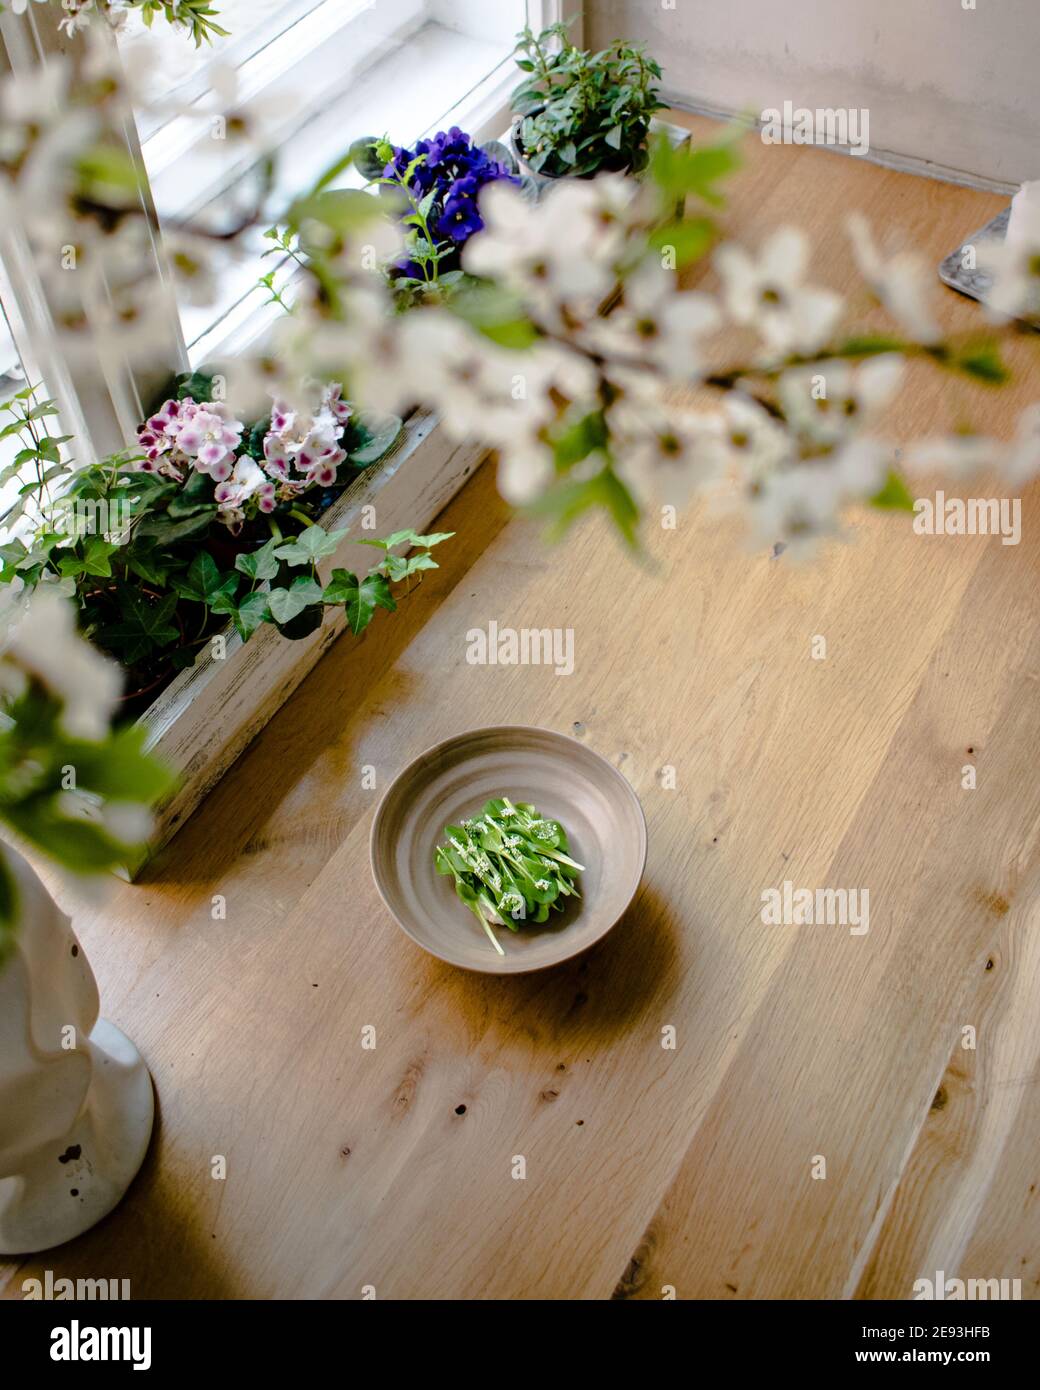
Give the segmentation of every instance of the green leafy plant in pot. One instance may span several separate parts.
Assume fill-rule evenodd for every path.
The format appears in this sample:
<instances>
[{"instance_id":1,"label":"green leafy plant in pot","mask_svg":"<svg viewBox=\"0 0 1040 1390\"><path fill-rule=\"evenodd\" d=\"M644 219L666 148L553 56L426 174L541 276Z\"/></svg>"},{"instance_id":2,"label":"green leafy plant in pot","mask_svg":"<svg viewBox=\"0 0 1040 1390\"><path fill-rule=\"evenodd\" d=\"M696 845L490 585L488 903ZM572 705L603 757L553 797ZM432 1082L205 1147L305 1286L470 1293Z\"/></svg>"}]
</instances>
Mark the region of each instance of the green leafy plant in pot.
<instances>
[{"instance_id":1,"label":"green leafy plant in pot","mask_svg":"<svg viewBox=\"0 0 1040 1390\"><path fill-rule=\"evenodd\" d=\"M552 178L570 176L588 178L605 171L639 171L648 163L647 142L651 117L662 106L656 84L662 69L640 46L617 42L596 54L576 47L569 41L566 24L556 23L536 36L528 26L518 36L516 63L525 76L510 98L515 117L511 139L518 157L533 173Z\"/></svg>"}]
</instances>

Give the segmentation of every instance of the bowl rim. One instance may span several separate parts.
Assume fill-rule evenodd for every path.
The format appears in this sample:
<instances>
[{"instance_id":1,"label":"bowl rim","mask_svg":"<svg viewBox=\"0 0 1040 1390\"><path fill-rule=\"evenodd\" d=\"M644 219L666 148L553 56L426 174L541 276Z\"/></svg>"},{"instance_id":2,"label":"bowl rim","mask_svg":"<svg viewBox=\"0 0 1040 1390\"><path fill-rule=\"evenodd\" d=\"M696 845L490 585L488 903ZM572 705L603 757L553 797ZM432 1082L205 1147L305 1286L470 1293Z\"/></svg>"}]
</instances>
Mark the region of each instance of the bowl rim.
<instances>
[{"instance_id":1,"label":"bowl rim","mask_svg":"<svg viewBox=\"0 0 1040 1390\"><path fill-rule=\"evenodd\" d=\"M639 796L626 777L599 752L561 732L543 726L523 724L498 724L486 726L477 726L454 734L428 747L404 765L383 792L374 811L369 836L369 855L370 871L380 899L389 915L406 936L424 951L452 966L478 974L507 975L527 974L561 965L590 949L612 931L634 902L645 873L648 847L648 834L645 814ZM390 797L399 783L416 767L455 744L477 735L535 733L548 736L552 739L574 744L603 765L635 806L639 833L638 867L627 902L617 915L592 937L567 955L543 963L504 968L490 961L487 969L452 958L419 939L400 918L388 900L378 871L375 850L377 834ZM505 958L522 962L522 956ZM495 956L491 959L497 962L502 958Z\"/></svg>"}]
</instances>

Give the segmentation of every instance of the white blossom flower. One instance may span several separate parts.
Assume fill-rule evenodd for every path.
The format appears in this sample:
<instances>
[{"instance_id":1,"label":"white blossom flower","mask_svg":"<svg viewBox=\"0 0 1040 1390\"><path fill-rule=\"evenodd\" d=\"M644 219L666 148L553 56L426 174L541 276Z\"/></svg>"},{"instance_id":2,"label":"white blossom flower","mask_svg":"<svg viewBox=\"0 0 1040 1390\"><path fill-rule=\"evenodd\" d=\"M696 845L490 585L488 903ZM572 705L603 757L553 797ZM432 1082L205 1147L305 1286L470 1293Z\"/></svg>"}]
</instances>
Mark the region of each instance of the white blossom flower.
<instances>
[{"instance_id":1,"label":"white blossom flower","mask_svg":"<svg viewBox=\"0 0 1040 1390\"><path fill-rule=\"evenodd\" d=\"M820 539L841 534L841 510L846 504L874 494L882 484L888 468L889 449L877 439L861 437L846 442L832 453L796 463L764 475L746 499L747 513L757 541L768 545L782 539L796 558L811 553Z\"/></svg>"},{"instance_id":2,"label":"white blossom flower","mask_svg":"<svg viewBox=\"0 0 1040 1390\"><path fill-rule=\"evenodd\" d=\"M779 390L785 413L798 430L818 443L833 445L850 434L872 426L884 412L898 390L904 374L904 359L896 354L884 354L855 365L838 359L789 370L780 377Z\"/></svg>"},{"instance_id":3,"label":"white blossom flower","mask_svg":"<svg viewBox=\"0 0 1040 1390\"><path fill-rule=\"evenodd\" d=\"M1040 402L1028 406L1020 415L1014 440L1004 452L1002 463L1003 472L1010 483L1017 486L1030 480L1040 473Z\"/></svg>"},{"instance_id":4,"label":"white blossom flower","mask_svg":"<svg viewBox=\"0 0 1040 1390\"><path fill-rule=\"evenodd\" d=\"M1002 456L1003 448L996 440L970 432L964 432L947 436L931 437L915 441L904 450L903 456L907 469L912 472L944 471L959 479L969 477L989 467Z\"/></svg>"},{"instance_id":5,"label":"white blossom flower","mask_svg":"<svg viewBox=\"0 0 1040 1390\"><path fill-rule=\"evenodd\" d=\"M625 279L622 302L606 318L591 320L584 334L593 347L606 354L643 359L668 378L691 383L702 374L703 360L700 340L719 326L722 316L716 303L710 296L696 291L679 292L674 273L666 270L657 261L647 260Z\"/></svg>"},{"instance_id":6,"label":"white blossom flower","mask_svg":"<svg viewBox=\"0 0 1040 1390\"><path fill-rule=\"evenodd\" d=\"M717 483L723 475L726 461L726 423L722 412L695 412L670 407L647 414L641 406L622 403L610 412L611 430L617 434L612 448L618 474L641 505L667 503L677 507L685 506L691 495Z\"/></svg>"},{"instance_id":7,"label":"white blossom flower","mask_svg":"<svg viewBox=\"0 0 1040 1390\"><path fill-rule=\"evenodd\" d=\"M520 430L500 446L497 478L500 495L513 506L523 506L531 503L549 487L555 476L553 449L532 430Z\"/></svg>"},{"instance_id":8,"label":"white blossom flower","mask_svg":"<svg viewBox=\"0 0 1040 1390\"><path fill-rule=\"evenodd\" d=\"M9 593L0 598L0 683L9 693L24 688L25 677L33 677L63 701L61 723L70 736L95 740L104 739L121 687L120 670L80 636L76 627L76 607L50 588L39 588L27 602Z\"/></svg>"},{"instance_id":9,"label":"white blossom flower","mask_svg":"<svg viewBox=\"0 0 1040 1390\"><path fill-rule=\"evenodd\" d=\"M722 280L723 298L727 312L735 323L754 326L772 351L779 354L810 354L821 349L829 341L842 309L842 298L834 292L804 284L810 246L804 232L787 226L774 232L762 247L757 259L732 242L724 245L715 253L715 264Z\"/></svg>"},{"instance_id":10,"label":"white blossom flower","mask_svg":"<svg viewBox=\"0 0 1040 1390\"><path fill-rule=\"evenodd\" d=\"M753 486L762 477L776 469L792 455L794 446L790 435L784 425L752 398L736 391L727 394L723 402L724 433L723 438L729 470Z\"/></svg>"},{"instance_id":11,"label":"white blossom flower","mask_svg":"<svg viewBox=\"0 0 1040 1390\"><path fill-rule=\"evenodd\" d=\"M472 274L491 278L519 292L538 312L557 322L565 305L578 318L591 317L616 283L615 263L624 244L624 228L617 218L602 215L604 206L595 181L563 180L533 203L513 184L501 179L487 184L480 194L479 208L485 227L468 240L462 254L463 268Z\"/></svg>"},{"instance_id":12,"label":"white blossom flower","mask_svg":"<svg viewBox=\"0 0 1040 1390\"><path fill-rule=\"evenodd\" d=\"M931 307L933 272L925 257L916 251L902 251L885 260L875 244L867 220L859 213L853 213L847 219L847 227L859 271L880 303L912 340L922 344L933 344L941 338L941 329Z\"/></svg>"}]
</instances>

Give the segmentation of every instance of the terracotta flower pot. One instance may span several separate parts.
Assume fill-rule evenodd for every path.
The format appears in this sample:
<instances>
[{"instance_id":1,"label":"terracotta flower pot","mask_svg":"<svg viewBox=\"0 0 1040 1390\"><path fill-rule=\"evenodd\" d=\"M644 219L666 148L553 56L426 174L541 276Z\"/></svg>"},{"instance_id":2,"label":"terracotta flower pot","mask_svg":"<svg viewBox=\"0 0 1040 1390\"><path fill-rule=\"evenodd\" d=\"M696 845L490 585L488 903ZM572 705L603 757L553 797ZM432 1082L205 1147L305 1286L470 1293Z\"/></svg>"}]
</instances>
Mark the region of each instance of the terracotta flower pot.
<instances>
[{"instance_id":1,"label":"terracotta flower pot","mask_svg":"<svg viewBox=\"0 0 1040 1390\"><path fill-rule=\"evenodd\" d=\"M18 890L19 917L13 950L0 966L0 1255L21 1254L47 1249L75 1237L104 1217L120 1200L142 1163L152 1131L154 1102L150 1077L137 1048L115 1026L100 1018L96 981L74 933L32 869L16 852L2 848Z\"/></svg>"}]
</instances>

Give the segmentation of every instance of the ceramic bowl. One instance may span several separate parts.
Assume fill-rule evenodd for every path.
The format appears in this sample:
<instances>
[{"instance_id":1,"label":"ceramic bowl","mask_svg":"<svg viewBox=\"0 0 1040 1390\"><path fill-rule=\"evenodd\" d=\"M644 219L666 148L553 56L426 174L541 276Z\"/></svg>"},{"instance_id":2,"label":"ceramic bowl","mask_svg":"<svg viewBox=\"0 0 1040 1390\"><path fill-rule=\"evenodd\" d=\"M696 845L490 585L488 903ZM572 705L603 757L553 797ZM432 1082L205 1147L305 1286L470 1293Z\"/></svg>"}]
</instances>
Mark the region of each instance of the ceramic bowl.
<instances>
[{"instance_id":1,"label":"ceramic bowl","mask_svg":"<svg viewBox=\"0 0 1040 1390\"><path fill-rule=\"evenodd\" d=\"M523 973L555 965L587 949L612 929L632 902L644 869L647 845L645 820L638 798L625 778L606 760L574 739L543 728L500 725L464 733L433 746L406 767L387 790L375 814L371 836L371 864L378 891L394 919L417 944L444 961L474 971L497 974ZM567 832L571 855L586 868L579 881L581 898L572 899L544 925L524 924L515 932L504 926L493 929L506 954L499 957L474 916L456 896L453 880L434 871L434 849L444 838L444 827L477 814L488 799L502 796L534 804L542 815L560 821Z\"/></svg>"}]
</instances>

